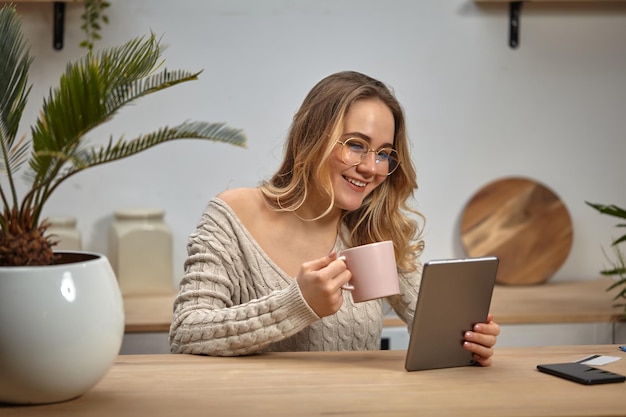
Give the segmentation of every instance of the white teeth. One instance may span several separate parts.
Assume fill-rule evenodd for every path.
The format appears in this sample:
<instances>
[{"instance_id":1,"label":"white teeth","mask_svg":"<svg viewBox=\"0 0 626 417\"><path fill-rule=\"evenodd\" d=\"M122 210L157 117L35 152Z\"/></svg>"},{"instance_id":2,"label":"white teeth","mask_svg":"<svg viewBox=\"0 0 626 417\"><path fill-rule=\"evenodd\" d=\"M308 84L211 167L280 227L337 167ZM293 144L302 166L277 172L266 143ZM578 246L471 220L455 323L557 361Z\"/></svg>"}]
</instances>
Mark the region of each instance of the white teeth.
<instances>
[{"instance_id":1,"label":"white teeth","mask_svg":"<svg viewBox=\"0 0 626 417\"><path fill-rule=\"evenodd\" d=\"M349 182L359 187L364 187L367 185L365 184L367 183L363 182L350 178L346 178L348 182Z\"/></svg>"}]
</instances>

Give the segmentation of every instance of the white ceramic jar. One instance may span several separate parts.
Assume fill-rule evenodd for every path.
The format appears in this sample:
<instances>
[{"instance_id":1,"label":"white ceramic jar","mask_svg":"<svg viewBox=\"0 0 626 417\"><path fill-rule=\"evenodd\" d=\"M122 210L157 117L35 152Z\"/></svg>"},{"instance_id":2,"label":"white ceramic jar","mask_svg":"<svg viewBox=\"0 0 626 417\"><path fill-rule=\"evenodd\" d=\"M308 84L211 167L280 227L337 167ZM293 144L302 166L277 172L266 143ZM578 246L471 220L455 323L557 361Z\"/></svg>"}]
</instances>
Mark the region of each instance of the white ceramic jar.
<instances>
[{"instance_id":1,"label":"white ceramic jar","mask_svg":"<svg viewBox=\"0 0 626 417\"><path fill-rule=\"evenodd\" d=\"M114 214L115 218L109 233L109 257L123 294L140 294L161 293L173 290L173 247L171 230L164 220L165 213L162 209L138 208L118 210Z\"/></svg>"},{"instance_id":2,"label":"white ceramic jar","mask_svg":"<svg viewBox=\"0 0 626 417\"><path fill-rule=\"evenodd\" d=\"M52 249L56 251L81 251L82 249L81 235L76 226L77 222L76 218L67 216L68 217L49 217L47 220L50 225L46 231L46 235L59 242Z\"/></svg>"}]
</instances>

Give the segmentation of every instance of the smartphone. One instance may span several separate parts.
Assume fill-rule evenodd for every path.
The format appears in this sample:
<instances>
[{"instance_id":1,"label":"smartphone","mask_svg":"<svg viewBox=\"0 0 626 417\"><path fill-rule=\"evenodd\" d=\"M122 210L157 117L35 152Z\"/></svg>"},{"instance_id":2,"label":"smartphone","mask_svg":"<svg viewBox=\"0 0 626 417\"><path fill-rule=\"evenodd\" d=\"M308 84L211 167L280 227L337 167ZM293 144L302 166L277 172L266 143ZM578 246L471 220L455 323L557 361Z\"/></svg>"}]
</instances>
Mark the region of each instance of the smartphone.
<instances>
[{"instance_id":1,"label":"smartphone","mask_svg":"<svg viewBox=\"0 0 626 417\"><path fill-rule=\"evenodd\" d=\"M542 372L573 381L581 384L590 385L609 383L616 383L626 381L626 377L622 375L601 369L578 363L573 362L571 363L566 363L544 364L537 365L537 369Z\"/></svg>"}]
</instances>

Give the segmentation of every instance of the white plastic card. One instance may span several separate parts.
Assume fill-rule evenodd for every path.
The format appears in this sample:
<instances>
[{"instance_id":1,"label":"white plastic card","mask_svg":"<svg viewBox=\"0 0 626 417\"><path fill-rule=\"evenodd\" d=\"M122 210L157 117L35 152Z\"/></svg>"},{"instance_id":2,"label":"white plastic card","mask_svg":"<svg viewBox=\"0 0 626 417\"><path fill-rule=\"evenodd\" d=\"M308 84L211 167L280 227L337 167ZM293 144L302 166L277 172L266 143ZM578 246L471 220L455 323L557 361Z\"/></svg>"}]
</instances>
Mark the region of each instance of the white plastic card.
<instances>
[{"instance_id":1,"label":"white plastic card","mask_svg":"<svg viewBox=\"0 0 626 417\"><path fill-rule=\"evenodd\" d=\"M608 364L616 361L621 359L620 357L604 355L590 355L579 360L575 362L577 363L584 364L590 366L599 366Z\"/></svg>"}]
</instances>

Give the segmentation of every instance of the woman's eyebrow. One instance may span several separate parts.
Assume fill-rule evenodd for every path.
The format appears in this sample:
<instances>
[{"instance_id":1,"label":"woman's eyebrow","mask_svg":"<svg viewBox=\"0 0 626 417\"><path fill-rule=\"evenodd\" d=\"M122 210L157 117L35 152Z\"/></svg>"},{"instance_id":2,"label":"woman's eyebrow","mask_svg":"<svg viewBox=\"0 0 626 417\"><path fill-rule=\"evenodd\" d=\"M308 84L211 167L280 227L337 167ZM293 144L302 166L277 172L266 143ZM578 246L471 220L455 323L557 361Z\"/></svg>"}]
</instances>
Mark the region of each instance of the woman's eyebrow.
<instances>
[{"instance_id":1,"label":"woman's eyebrow","mask_svg":"<svg viewBox=\"0 0 626 417\"><path fill-rule=\"evenodd\" d=\"M367 141L367 142L371 144L372 140L369 136L360 132L347 132L342 135L342 136L347 137L358 137ZM393 148L393 143L390 143L386 142L388 143L383 143L379 148L379 149L384 148Z\"/></svg>"}]
</instances>

